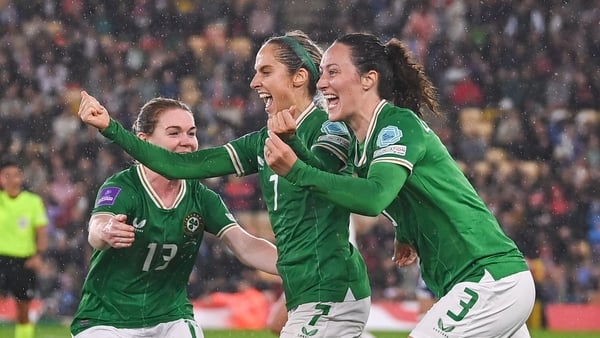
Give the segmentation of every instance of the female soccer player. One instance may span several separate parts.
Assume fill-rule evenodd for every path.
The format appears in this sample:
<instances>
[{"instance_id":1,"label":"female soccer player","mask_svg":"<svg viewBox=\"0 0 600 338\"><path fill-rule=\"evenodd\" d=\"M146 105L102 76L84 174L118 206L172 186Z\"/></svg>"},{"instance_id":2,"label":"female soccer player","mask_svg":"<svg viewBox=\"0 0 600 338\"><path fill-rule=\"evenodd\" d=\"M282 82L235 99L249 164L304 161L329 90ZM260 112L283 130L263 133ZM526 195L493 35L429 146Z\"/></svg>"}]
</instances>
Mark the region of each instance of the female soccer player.
<instances>
[{"instance_id":1,"label":"female soccer player","mask_svg":"<svg viewBox=\"0 0 600 338\"><path fill-rule=\"evenodd\" d=\"M318 86L327 100L330 121L344 121L350 127L352 135L351 155L357 177L331 175L307 164L296 156L291 148L272 131L265 147L266 161L273 170L295 186L302 187L354 212L372 216L384 213L396 227L397 254L405 258L407 244L413 247L420 258L423 279L439 300L411 332L410 337L529 337L525 323L533 306L535 293L533 280L523 256L514 243L503 232L497 221L461 171L440 140L422 119L422 111L429 110L439 115L434 88L420 65L413 61L407 49L400 41L393 39L384 44L373 35L355 33L342 36L328 48L321 62L322 73Z\"/></svg>"},{"instance_id":2,"label":"female soccer player","mask_svg":"<svg viewBox=\"0 0 600 338\"><path fill-rule=\"evenodd\" d=\"M129 168L110 177L100 187L89 224L89 242L94 249L91 259L89 273L84 283L81 302L71 325L71 332L77 338L155 337L159 338L203 337L202 330L194 320L192 305L187 296L187 284L205 231L219 236L243 263L276 275L277 252L275 246L269 242L251 235L239 226L218 195L196 180L170 180L137 163ZM142 107L134 127L139 138L176 153L189 153L198 150L194 118L189 108L181 102L170 99L153 99ZM95 100L84 100L80 110L101 109Z\"/></svg>"},{"instance_id":3,"label":"female soccer player","mask_svg":"<svg viewBox=\"0 0 600 338\"><path fill-rule=\"evenodd\" d=\"M280 337L360 337L368 318L370 306L370 288L365 264L357 249L349 242L349 211L330 203L306 190L291 184L274 173L265 163L263 150L267 136L267 127L248 134L219 147L183 154L169 152L140 141L109 118L108 113L103 109L80 110L80 116L83 121L100 129L104 134L146 166L168 177L189 178L205 178L230 174L245 175L257 173L275 237L279 255L278 270L282 279L288 313L288 319ZM302 32L295 31L282 36L272 38L265 42L256 56L255 75L250 84L264 100L268 116L285 109L291 120L270 119L272 125L291 123L295 125L295 133L285 140L299 150L301 159L314 166L338 174L346 173L349 136L344 124L327 121L327 113L313 102L317 92L316 85L319 76L318 67L323 52ZM82 92L82 105L93 98Z\"/></svg>"}]
</instances>

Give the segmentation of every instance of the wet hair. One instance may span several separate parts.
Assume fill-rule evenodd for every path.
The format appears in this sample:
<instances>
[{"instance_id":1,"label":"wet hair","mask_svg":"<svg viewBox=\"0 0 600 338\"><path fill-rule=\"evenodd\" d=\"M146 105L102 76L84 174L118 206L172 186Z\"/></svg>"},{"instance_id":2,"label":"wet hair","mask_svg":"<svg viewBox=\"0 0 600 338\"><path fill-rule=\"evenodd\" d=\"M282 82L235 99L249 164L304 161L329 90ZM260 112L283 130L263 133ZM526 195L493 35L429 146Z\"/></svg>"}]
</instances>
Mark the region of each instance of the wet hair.
<instances>
[{"instance_id":1,"label":"wet hair","mask_svg":"<svg viewBox=\"0 0 600 338\"><path fill-rule=\"evenodd\" d=\"M153 133L161 114L170 109L182 109L192 113L190 108L184 103L174 99L159 97L152 99L142 106L134 123L132 129L135 134L142 132L149 135Z\"/></svg>"},{"instance_id":2,"label":"wet hair","mask_svg":"<svg viewBox=\"0 0 600 338\"><path fill-rule=\"evenodd\" d=\"M263 45L272 44L276 44L279 48L275 58L280 62L286 66L291 75L301 68L307 69L309 75L309 84L308 89L309 93L312 97L316 96L317 92L316 84L319 79L320 74L318 68L320 64L323 52L305 33L300 30L294 30L283 35L269 38Z\"/></svg>"},{"instance_id":3,"label":"wet hair","mask_svg":"<svg viewBox=\"0 0 600 338\"><path fill-rule=\"evenodd\" d=\"M423 66L415 61L406 45L398 39L394 38L383 44L378 38L371 34L363 33L350 33L339 38L334 42L343 44L349 47L351 52L351 59L361 75L373 70L379 74L378 88L378 95L397 106L410 109L422 118L423 112L427 110L436 115L441 115L437 98L437 91L430 80L426 75Z\"/></svg>"}]
</instances>

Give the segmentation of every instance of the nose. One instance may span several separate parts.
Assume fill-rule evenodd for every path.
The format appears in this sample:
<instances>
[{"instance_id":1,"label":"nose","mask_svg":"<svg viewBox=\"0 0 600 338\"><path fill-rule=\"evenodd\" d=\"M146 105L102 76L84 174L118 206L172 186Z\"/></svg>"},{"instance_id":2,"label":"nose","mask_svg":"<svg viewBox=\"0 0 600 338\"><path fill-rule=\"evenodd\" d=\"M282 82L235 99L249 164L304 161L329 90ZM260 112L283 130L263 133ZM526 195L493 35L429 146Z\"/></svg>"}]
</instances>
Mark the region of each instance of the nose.
<instances>
[{"instance_id":1,"label":"nose","mask_svg":"<svg viewBox=\"0 0 600 338\"><path fill-rule=\"evenodd\" d=\"M188 147L192 147L192 148L198 143L196 135L190 135L184 134L183 136L179 138L179 142L180 146Z\"/></svg>"},{"instance_id":2,"label":"nose","mask_svg":"<svg viewBox=\"0 0 600 338\"><path fill-rule=\"evenodd\" d=\"M258 74L255 74L252 79L250 83L250 87L253 89L254 89L258 88L258 82L259 84L258 78Z\"/></svg>"},{"instance_id":3,"label":"nose","mask_svg":"<svg viewBox=\"0 0 600 338\"><path fill-rule=\"evenodd\" d=\"M318 90L322 91L322 90L326 88L326 84L327 84L325 77L327 76L323 74L318 80L316 85Z\"/></svg>"}]
</instances>

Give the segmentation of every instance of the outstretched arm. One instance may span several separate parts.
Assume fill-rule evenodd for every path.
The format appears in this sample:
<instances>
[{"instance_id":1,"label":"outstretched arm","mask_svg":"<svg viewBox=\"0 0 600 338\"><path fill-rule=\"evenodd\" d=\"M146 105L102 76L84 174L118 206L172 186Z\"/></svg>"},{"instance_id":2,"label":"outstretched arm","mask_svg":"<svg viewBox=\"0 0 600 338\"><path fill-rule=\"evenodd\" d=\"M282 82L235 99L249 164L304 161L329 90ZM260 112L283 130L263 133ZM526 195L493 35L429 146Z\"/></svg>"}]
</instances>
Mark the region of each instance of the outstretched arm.
<instances>
[{"instance_id":1,"label":"outstretched arm","mask_svg":"<svg viewBox=\"0 0 600 338\"><path fill-rule=\"evenodd\" d=\"M283 176L289 181L296 185L306 188L314 192L340 206L344 207L352 212L368 216L377 216L387 207L391 204L408 177L408 170L395 164L383 163L378 163L371 166L367 178L331 174L309 166L301 161L297 161L288 174Z\"/></svg>"},{"instance_id":2,"label":"outstretched arm","mask_svg":"<svg viewBox=\"0 0 600 338\"><path fill-rule=\"evenodd\" d=\"M121 124L114 120L111 120L109 126L101 132L103 135L118 145L125 151L141 163L152 170L170 179L182 178L187 179L199 179L222 176L236 173L234 166L228 153L224 146L201 149L190 153L175 153L145 141L137 137L132 133L126 130Z\"/></svg>"},{"instance_id":3,"label":"outstretched arm","mask_svg":"<svg viewBox=\"0 0 600 338\"><path fill-rule=\"evenodd\" d=\"M218 147L202 149L191 153L175 153L147 142L135 136L116 121L111 119L107 110L92 96L83 90L78 114L83 122L99 129L103 135L114 142L134 158L152 170L170 179L182 178L191 179L198 179L222 176L236 173L233 163L225 147Z\"/></svg>"},{"instance_id":4,"label":"outstretched arm","mask_svg":"<svg viewBox=\"0 0 600 338\"><path fill-rule=\"evenodd\" d=\"M298 159L294 151L275 134L270 134L265 144L266 163L278 174L294 184L308 189L335 203L356 213L371 216L375 216L381 213L393 200L398 194L408 177L409 173L408 169L395 164L387 163L380 163L372 164L366 178L361 178L331 174L310 166Z\"/></svg>"},{"instance_id":5,"label":"outstretched arm","mask_svg":"<svg viewBox=\"0 0 600 338\"><path fill-rule=\"evenodd\" d=\"M240 226L234 226L224 232L221 238L225 243L234 253L241 262L247 265L272 274L278 275L276 264L278 257L276 247L268 241L250 234Z\"/></svg>"}]
</instances>

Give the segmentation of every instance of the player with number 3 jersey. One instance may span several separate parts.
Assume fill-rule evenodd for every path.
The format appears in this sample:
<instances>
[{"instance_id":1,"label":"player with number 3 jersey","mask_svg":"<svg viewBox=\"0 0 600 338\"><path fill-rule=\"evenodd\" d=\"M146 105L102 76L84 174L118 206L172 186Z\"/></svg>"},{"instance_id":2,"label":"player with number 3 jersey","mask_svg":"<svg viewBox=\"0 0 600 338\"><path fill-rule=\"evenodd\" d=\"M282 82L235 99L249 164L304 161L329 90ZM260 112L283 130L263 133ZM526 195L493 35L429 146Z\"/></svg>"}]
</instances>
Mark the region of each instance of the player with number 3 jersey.
<instances>
[{"instance_id":1,"label":"player with number 3 jersey","mask_svg":"<svg viewBox=\"0 0 600 338\"><path fill-rule=\"evenodd\" d=\"M304 162L296 149L283 142L276 133L271 133L267 141L268 165L284 179L297 186L302 187L354 212L370 216L384 213L396 226L396 250L394 257L397 263L418 254L423 279L439 299L410 334L411 338L486 337L529 338L526 321L533 307L535 292L533 279L522 253L506 234L438 137L422 118L423 112L438 113L435 90L420 65L413 60L407 47L395 38L384 44L371 34L351 33L338 38L325 52L321 65L323 73L317 85L327 100L330 121L342 121L348 125L353 137L351 154L356 176L332 175Z\"/></svg>"}]
</instances>

